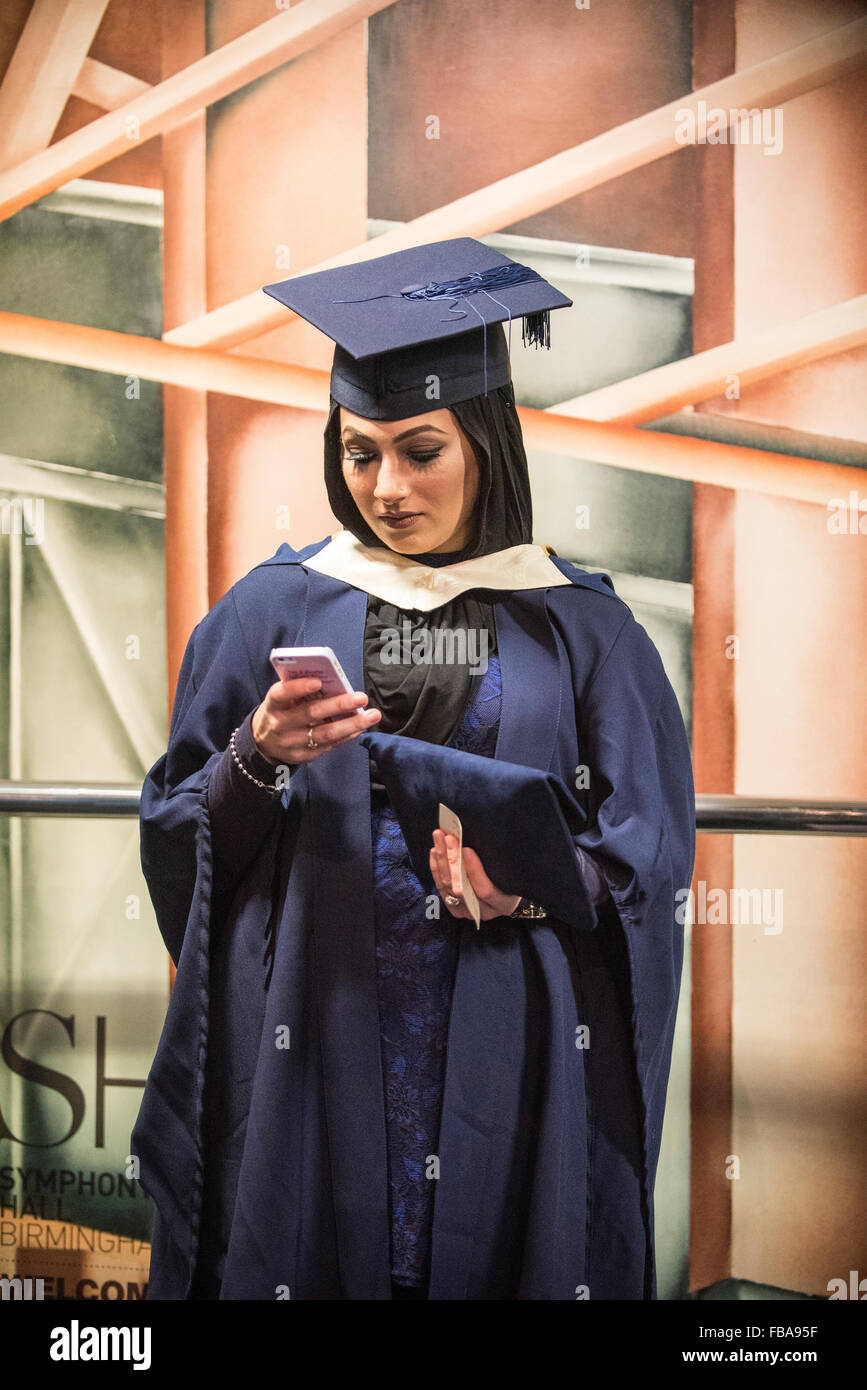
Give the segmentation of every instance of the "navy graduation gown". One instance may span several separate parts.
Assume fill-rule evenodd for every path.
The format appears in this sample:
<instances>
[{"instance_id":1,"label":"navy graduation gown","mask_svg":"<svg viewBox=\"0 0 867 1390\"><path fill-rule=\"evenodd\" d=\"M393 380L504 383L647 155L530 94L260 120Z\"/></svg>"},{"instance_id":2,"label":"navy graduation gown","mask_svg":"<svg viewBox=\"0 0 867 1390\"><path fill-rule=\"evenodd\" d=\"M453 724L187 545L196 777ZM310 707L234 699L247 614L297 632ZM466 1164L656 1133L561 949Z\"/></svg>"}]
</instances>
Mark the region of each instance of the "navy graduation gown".
<instances>
[{"instance_id":1,"label":"navy graduation gown","mask_svg":"<svg viewBox=\"0 0 867 1390\"><path fill-rule=\"evenodd\" d=\"M330 645L355 689L362 688L366 592L303 566L324 542L297 553L286 544L224 595L192 632L180 671L167 750L150 771L141 792L141 856L160 931L177 966L177 978L131 1142L144 1188L156 1202L149 1298L387 1299L391 1298L385 1121L374 944L368 755L358 739L294 770L281 801L264 810L262 839L229 893L214 893L207 782L232 733L272 684L271 645ZM481 928L455 919L459 950L449 1030L432 1235L430 1299L654 1298L653 1195L682 961L682 929L675 920L675 892L690 883L694 851L694 798L688 745L678 705L654 645L606 580L555 559L570 585L511 593L496 602L503 694L496 758L551 771L572 788L579 764L590 768L586 828L577 838L603 868L612 899L579 924L499 919Z\"/></svg>"}]
</instances>

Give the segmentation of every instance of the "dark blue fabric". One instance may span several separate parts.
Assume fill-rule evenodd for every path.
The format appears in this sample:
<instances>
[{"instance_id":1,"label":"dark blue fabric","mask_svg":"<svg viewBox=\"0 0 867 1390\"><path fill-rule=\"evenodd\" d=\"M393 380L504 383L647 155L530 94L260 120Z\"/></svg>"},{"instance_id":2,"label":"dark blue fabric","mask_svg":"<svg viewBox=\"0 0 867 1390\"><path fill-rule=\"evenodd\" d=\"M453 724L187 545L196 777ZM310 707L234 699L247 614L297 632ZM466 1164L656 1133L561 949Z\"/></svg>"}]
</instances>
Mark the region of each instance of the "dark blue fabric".
<instances>
[{"instance_id":1,"label":"dark blue fabric","mask_svg":"<svg viewBox=\"0 0 867 1390\"><path fill-rule=\"evenodd\" d=\"M394 808L387 804L372 810L374 862L376 953L387 1132L393 1280L403 1284L421 1286L427 1278L435 1187L439 1128L451 997L458 952L457 922L434 895L432 901L413 870ZM501 690L499 660L494 656L473 690L461 722L450 739L451 745L478 755L493 757L498 733Z\"/></svg>"},{"instance_id":2,"label":"dark blue fabric","mask_svg":"<svg viewBox=\"0 0 867 1390\"><path fill-rule=\"evenodd\" d=\"M369 757L359 738L294 771L281 800L285 815L263 828L260 851L231 887L215 890L207 787L232 732L263 698L274 677L267 656L272 645L327 644L334 649L353 687L361 688L367 594L303 566L318 545L298 554L286 546L236 584L193 630L181 665L167 751L150 770L141 792L141 856L159 928L179 970L132 1139L143 1187L155 1201L150 1298L295 1299L390 1300L392 1296L387 1141L377 977ZM430 1258L430 1300L655 1298L652 1205L683 951L674 895L690 883L694 845L694 798L688 746L677 702L649 636L608 586L570 566L568 585L501 596L495 602L502 694L496 761L547 772L571 787L579 763L591 768L590 787L576 793L588 819L576 840L601 866L612 900L585 931L554 919L531 924L499 918L477 933L472 922L457 922L458 952L448 1029ZM590 1048L575 1045L580 1028L589 1028Z\"/></svg>"},{"instance_id":3,"label":"dark blue fabric","mask_svg":"<svg viewBox=\"0 0 867 1390\"><path fill-rule=\"evenodd\" d=\"M403 827L413 865L428 892L432 883L428 865L429 837L438 820L438 805L442 801L461 818L465 840L478 854L490 878L504 892L530 898L554 916L582 930L595 924L579 860L573 850L573 836L585 826L585 810L570 794L562 778L497 757L484 763L467 751L374 731L361 733L359 740L370 752Z\"/></svg>"}]
</instances>

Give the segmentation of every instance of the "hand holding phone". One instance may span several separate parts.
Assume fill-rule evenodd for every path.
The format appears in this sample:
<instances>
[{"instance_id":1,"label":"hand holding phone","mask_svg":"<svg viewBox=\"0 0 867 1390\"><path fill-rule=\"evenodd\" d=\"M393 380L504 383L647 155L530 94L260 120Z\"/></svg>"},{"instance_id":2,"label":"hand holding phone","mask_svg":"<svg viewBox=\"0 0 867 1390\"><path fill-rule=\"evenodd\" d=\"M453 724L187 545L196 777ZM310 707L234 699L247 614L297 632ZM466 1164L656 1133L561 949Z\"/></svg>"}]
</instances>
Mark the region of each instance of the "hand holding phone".
<instances>
[{"instance_id":1,"label":"hand holding phone","mask_svg":"<svg viewBox=\"0 0 867 1390\"><path fill-rule=\"evenodd\" d=\"M365 709L369 697L362 691L353 691L333 651L326 647L312 648L273 648L270 654L271 663L281 679L269 688L263 701L253 713L252 732L260 751L274 765L308 762L375 725L381 717L380 711Z\"/></svg>"},{"instance_id":2,"label":"hand holding phone","mask_svg":"<svg viewBox=\"0 0 867 1390\"><path fill-rule=\"evenodd\" d=\"M321 689L313 694L316 698L329 699L344 694L353 695L353 689L331 647L271 648L270 660L281 681L304 679L318 679L321 683ZM343 715L335 714L320 722L328 723L338 719Z\"/></svg>"}]
</instances>

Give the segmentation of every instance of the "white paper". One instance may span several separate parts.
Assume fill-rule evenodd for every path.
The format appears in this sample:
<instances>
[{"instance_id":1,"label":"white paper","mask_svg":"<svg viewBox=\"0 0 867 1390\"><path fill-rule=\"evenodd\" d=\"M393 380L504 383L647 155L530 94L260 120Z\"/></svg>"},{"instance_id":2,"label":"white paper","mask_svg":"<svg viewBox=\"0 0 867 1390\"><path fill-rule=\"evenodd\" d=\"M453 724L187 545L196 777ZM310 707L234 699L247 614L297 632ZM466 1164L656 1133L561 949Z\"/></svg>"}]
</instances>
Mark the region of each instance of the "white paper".
<instances>
[{"instance_id":1,"label":"white paper","mask_svg":"<svg viewBox=\"0 0 867 1390\"><path fill-rule=\"evenodd\" d=\"M444 832L454 835L458 841L459 859L462 854L462 826L460 820L456 814L442 803L439 803L439 828ZM466 906L475 922L477 931L480 927L480 909L477 896L468 879L461 858L461 871L462 895Z\"/></svg>"}]
</instances>

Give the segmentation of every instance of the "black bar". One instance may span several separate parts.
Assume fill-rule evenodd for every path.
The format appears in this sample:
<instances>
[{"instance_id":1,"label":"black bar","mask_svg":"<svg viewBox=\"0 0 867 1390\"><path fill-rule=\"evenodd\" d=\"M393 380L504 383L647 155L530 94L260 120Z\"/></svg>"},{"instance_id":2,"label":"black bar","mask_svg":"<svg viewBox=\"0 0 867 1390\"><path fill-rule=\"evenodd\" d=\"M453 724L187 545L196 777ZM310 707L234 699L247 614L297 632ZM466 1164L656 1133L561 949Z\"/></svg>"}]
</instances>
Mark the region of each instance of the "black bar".
<instances>
[{"instance_id":1,"label":"black bar","mask_svg":"<svg viewBox=\"0 0 867 1390\"><path fill-rule=\"evenodd\" d=\"M846 802L800 798L769 798L726 795L698 795L696 799L696 828L699 833L750 834L799 834L849 836L867 835L867 802ZM135 784L89 784L0 781L0 815L34 815L92 817L136 817L139 811L140 787Z\"/></svg>"}]
</instances>

